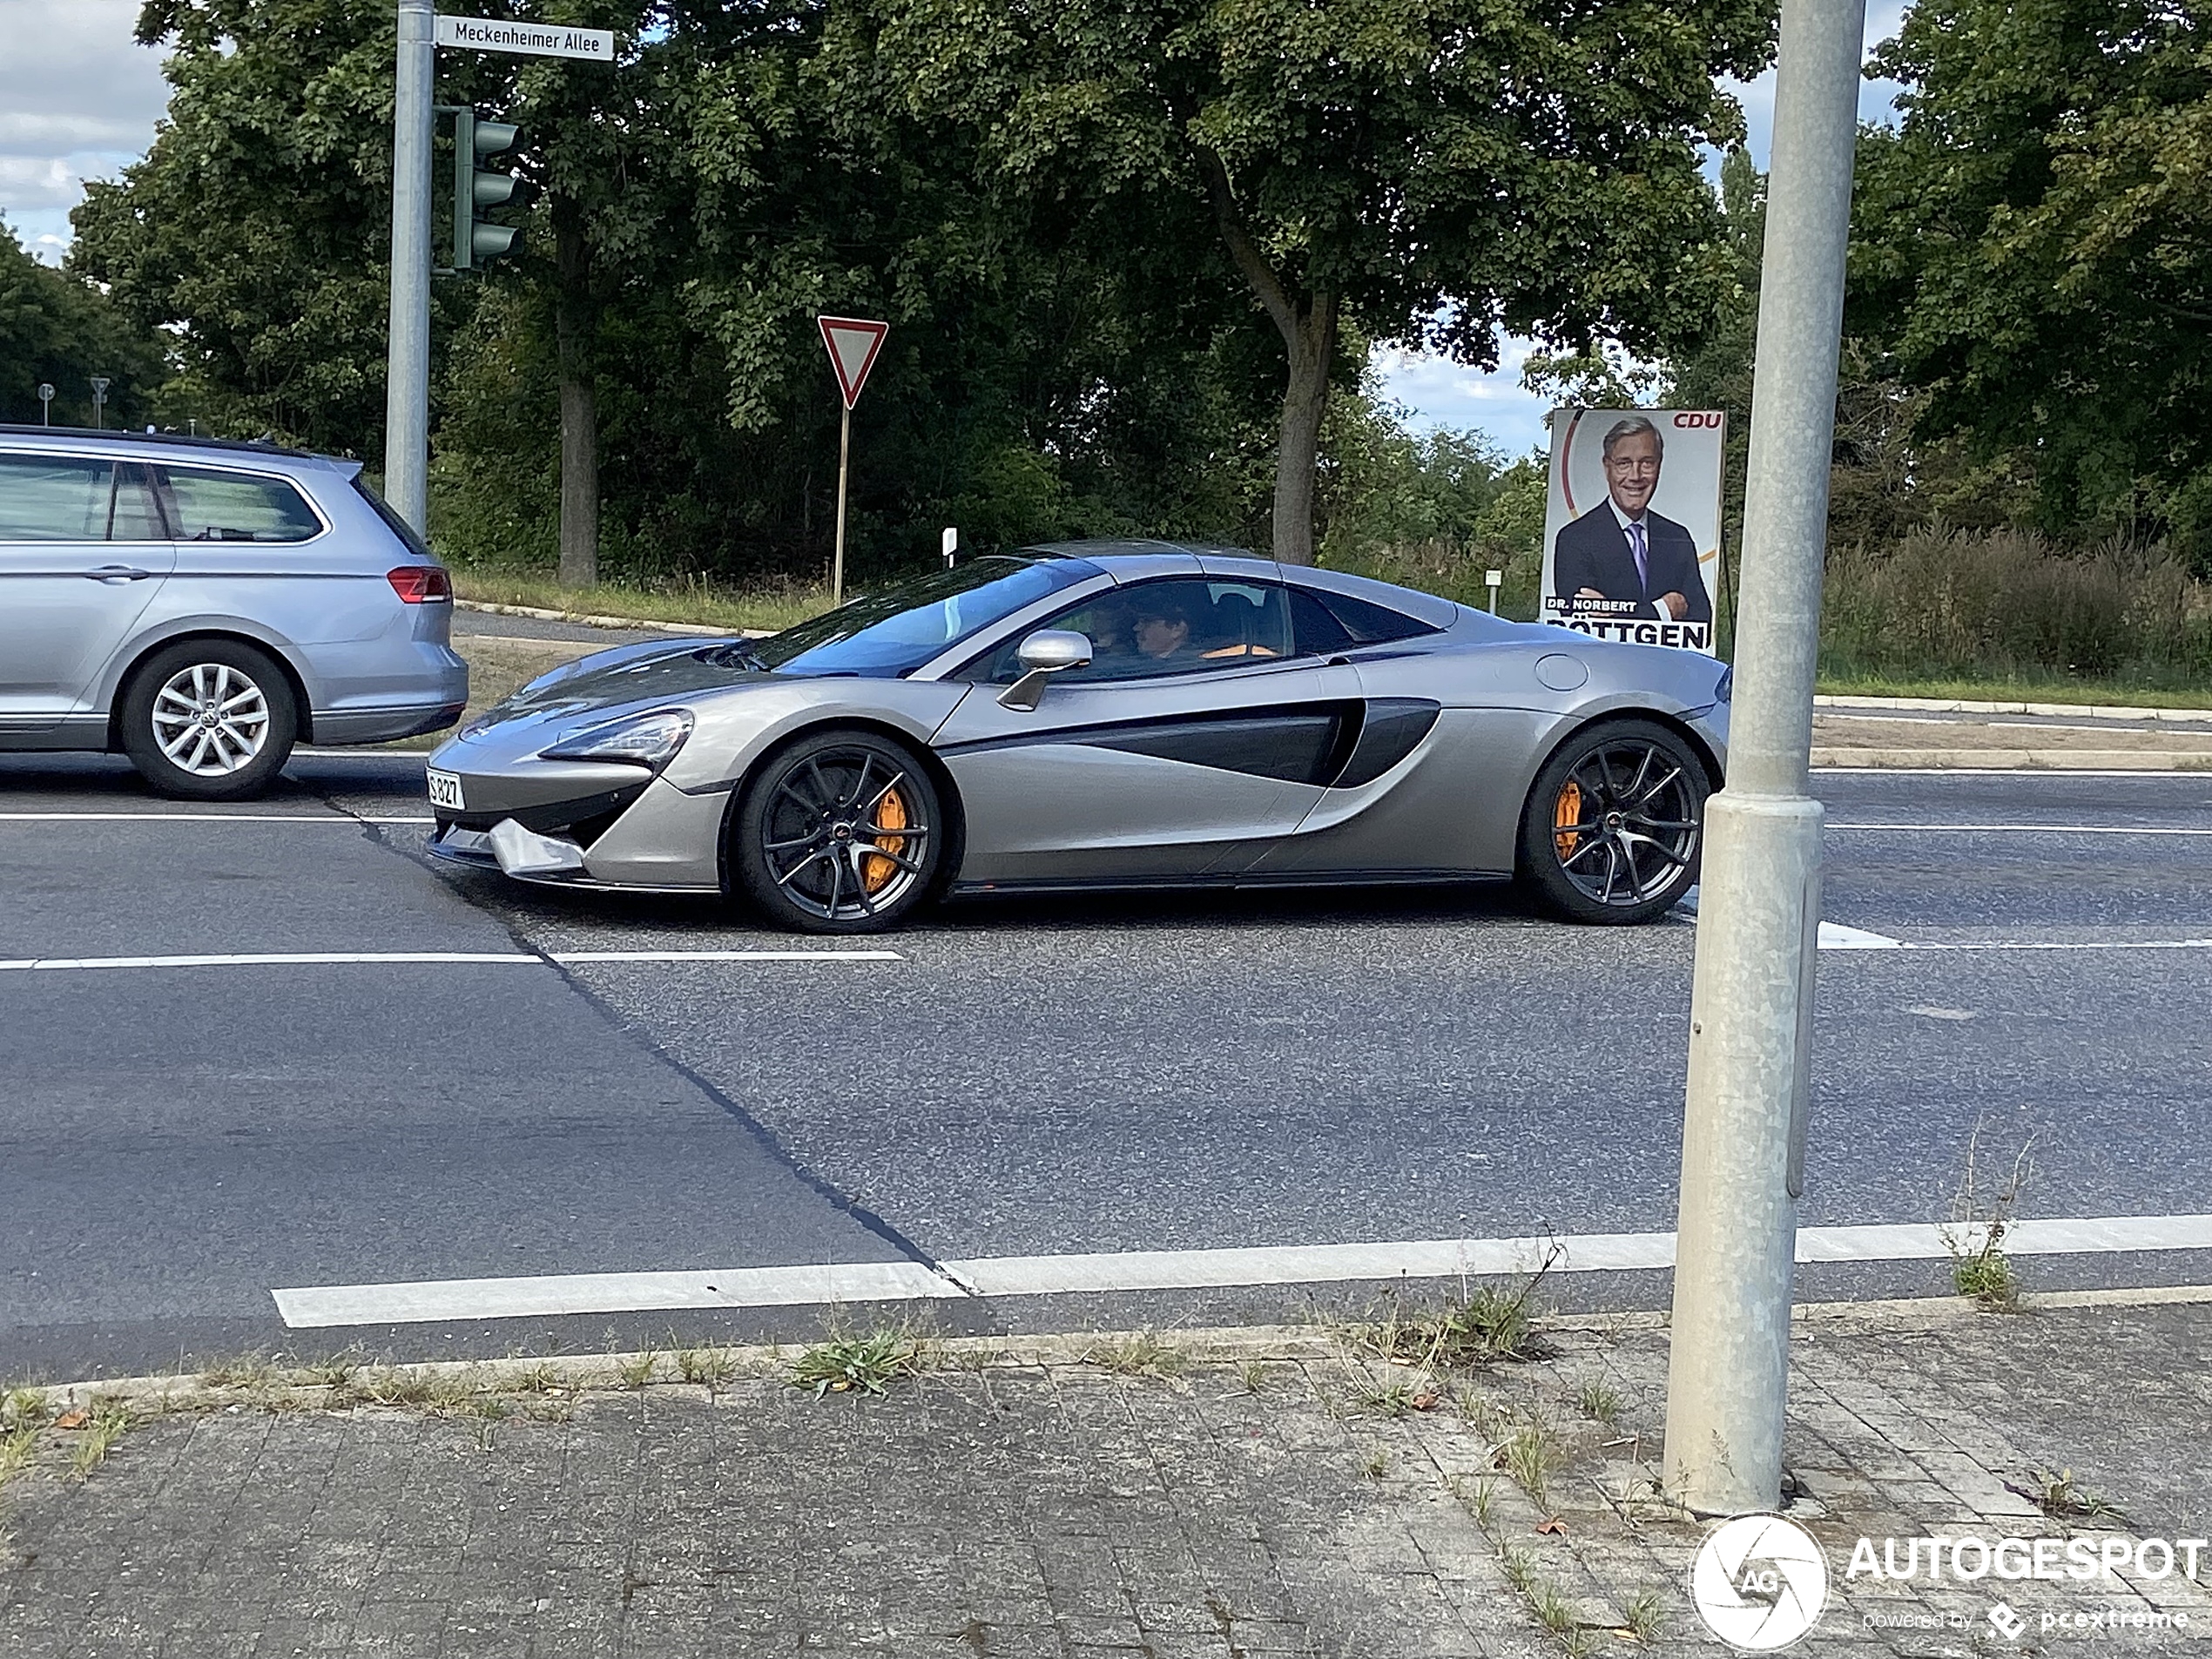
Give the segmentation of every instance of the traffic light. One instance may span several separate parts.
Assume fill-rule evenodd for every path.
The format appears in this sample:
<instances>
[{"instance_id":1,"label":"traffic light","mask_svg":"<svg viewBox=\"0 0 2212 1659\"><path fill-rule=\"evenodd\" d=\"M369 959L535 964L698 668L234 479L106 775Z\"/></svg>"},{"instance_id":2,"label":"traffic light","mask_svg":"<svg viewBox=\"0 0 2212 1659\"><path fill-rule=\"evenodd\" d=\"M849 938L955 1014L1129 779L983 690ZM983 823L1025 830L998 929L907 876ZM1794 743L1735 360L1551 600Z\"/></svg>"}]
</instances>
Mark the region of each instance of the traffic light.
<instances>
[{"instance_id":1,"label":"traffic light","mask_svg":"<svg viewBox=\"0 0 2212 1659\"><path fill-rule=\"evenodd\" d=\"M513 148L520 131L515 125L478 118L471 108L455 110L455 126L453 268L457 271L477 269L511 251L521 233L518 228L490 222L482 218L487 210L516 201L522 183L509 174L479 170L480 160Z\"/></svg>"}]
</instances>

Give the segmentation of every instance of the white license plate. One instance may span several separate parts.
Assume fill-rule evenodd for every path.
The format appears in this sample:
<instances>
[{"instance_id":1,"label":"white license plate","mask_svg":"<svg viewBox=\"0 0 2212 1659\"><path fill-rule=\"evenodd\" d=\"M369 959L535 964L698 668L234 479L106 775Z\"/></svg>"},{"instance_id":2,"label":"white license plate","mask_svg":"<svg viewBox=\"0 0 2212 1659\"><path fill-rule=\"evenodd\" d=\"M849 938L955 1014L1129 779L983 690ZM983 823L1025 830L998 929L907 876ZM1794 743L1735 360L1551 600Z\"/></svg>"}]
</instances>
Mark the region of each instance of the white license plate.
<instances>
[{"instance_id":1,"label":"white license plate","mask_svg":"<svg viewBox=\"0 0 2212 1659\"><path fill-rule=\"evenodd\" d=\"M432 805L457 811L467 810L462 779L458 775L434 769L426 769L428 797Z\"/></svg>"}]
</instances>

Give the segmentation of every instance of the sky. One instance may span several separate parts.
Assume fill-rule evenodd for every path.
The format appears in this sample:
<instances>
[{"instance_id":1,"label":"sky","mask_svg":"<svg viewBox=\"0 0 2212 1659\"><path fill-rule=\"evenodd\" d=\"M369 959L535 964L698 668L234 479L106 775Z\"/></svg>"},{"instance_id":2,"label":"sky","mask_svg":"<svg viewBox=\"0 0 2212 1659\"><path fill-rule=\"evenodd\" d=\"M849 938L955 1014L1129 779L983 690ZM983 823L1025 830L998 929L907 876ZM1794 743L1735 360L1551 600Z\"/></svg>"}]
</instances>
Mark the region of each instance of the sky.
<instances>
[{"instance_id":1,"label":"sky","mask_svg":"<svg viewBox=\"0 0 2212 1659\"><path fill-rule=\"evenodd\" d=\"M112 177L146 150L166 104L167 87L159 72L160 54L132 41L139 0L0 0L0 214L37 257L57 263L69 245L69 212L82 199L84 179ZM1375 363L1382 395L1404 407L1410 425L1480 429L1508 455L1524 453L1543 442L1545 404L1520 386L1521 366L1530 348L1527 341L1507 341L1498 369L1487 374L1446 360L1386 350ZM1774 76L1770 71L1753 83L1732 87L1743 103L1752 158L1764 168L1770 134ZM1867 45L1895 34L1903 9L1900 0L1871 0L1867 11ZM1892 83L1869 82L1861 90L1860 111L1865 119L1885 118L1898 89Z\"/></svg>"}]
</instances>

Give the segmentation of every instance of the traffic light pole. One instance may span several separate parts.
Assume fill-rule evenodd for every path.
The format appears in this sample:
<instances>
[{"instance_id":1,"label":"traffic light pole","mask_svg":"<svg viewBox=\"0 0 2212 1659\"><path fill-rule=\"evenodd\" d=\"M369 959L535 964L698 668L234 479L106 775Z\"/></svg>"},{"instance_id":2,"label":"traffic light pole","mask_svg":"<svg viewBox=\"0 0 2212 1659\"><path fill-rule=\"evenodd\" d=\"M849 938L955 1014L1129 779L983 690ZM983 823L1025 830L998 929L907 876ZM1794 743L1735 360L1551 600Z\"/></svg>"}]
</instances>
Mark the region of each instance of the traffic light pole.
<instances>
[{"instance_id":1,"label":"traffic light pole","mask_svg":"<svg viewBox=\"0 0 2212 1659\"><path fill-rule=\"evenodd\" d=\"M426 529L430 274L430 212L435 27L433 0L398 0L386 448L383 493L390 506L419 533Z\"/></svg>"},{"instance_id":2,"label":"traffic light pole","mask_svg":"<svg viewBox=\"0 0 2212 1659\"><path fill-rule=\"evenodd\" d=\"M1779 1506L1797 1197L1802 1194L1820 880L1822 808L1808 797L1811 733L1865 0L1784 0L1757 332L1727 787L1709 803L1695 966L1662 1485L1691 1511L1708 1515L1772 1509Z\"/></svg>"}]
</instances>

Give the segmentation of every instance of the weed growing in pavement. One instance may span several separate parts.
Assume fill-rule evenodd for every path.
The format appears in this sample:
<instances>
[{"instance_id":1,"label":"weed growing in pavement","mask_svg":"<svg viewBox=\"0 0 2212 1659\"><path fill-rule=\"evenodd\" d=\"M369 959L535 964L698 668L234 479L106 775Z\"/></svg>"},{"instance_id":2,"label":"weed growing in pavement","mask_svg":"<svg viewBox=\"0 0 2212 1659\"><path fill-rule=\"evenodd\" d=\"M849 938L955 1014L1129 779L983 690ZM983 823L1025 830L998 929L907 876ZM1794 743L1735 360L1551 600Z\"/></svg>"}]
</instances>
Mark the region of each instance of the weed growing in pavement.
<instances>
[{"instance_id":1,"label":"weed growing in pavement","mask_svg":"<svg viewBox=\"0 0 2212 1659\"><path fill-rule=\"evenodd\" d=\"M2030 1498L2047 1515L2062 1520L2073 1518L2125 1520L2125 1513L2102 1495L2080 1487L2069 1467L2054 1474L2039 1467L2030 1477L2033 1486L2025 1489L2006 1482L2009 1489Z\"/></svg>"},{"instance_id":2,"label":"weed growing in pavement","mask_svg":"<svg viewBox=\"0 0 2212 1659\"><path fill-rule=\"evenodd\" d=\"M0 1430L0 1488L3 1488L29 1466L35 1453L42 1429L40 1423L26 1420Z\"/></svg>"},{"instance_id":3,"label":"weed growing in pavement","mask_svg":"<svg viewBox=\"0 0 2212 1659\"><path fill-rule=\"evenodd\" d=\"M1478 1527L1487 1532L1491 1525L1495 1506L1495 1480L1489 1477L1480 1477L1473 1481L1469 1490L1460 1494Z\"/></svg>"},{"instance_id":4,"label":"weed growing in pavement","mask_svg":"<svg viewBox=\"0 0 2212 1659\"><path fill-rule=\"evenodd\" d=\"M1561 1447L1550 1431L1540 1424L1518 1428L1507 1439L1497 1453L1498 1467L1501 1467L1541 1509L1548 1507L1547 1494L1549 1478L1559 1470L1562 1460Z\"/></svg>"},{"instance_id":5,"label":"weed growing in pavement","mask_svg":"<svg viewBox=\"0 0 2212 1659\"><path fill-rule=\"evenodd\" d=\"M1560 1642L1569 1659L1580 1659L1593 1650L1595 1639L1591 1632L1581 1625L1571 1603L1553 1583L1543 1576L1532 1559L1525 1551L1508 1544L1500 1550L1503 1575L1540 1623Z\"/></svg>"},{"instance_id":6,"label":"weed growing in pavement","mask_svg":"<svg viewBox=\"0 0 2212 1659\"><path fill-rule=\"evenodd\" d=\"M1364 1471L1368 1478L1379 1480L1387 1474L1392 1462L1392 1454L1388 1449L1378 1447L1371 1451L1364 1465Z\"/></svg>"},{"instance_id":7,"label":"weed growing in pavement","mask_svg":"<svg viewBox=\"0 0 2212 1659\"><path fill-rule=\"evenodd\" d=\"M0 1430L12 1431L26 1425L36 1426L44 1424L50 1413L46 1390L30 1386L16 1386L0 1393Z\"/></svg>"},{"instance_id":8,"label":"weed growing in pavement","mask_svg":"<svg viewBox=\"0 0 2212 1659\"><path fill-rule=\"evenodd\" d=\"M1525 1551L1514 1546L1507 1545L1501 1549L1501 1566L1507 1581L1514 1590L1525 1595L1538 1580L1534 1562Z\"/></svg>"},{"instance_id":9,"label":"weed growing in pavement","mask_svg":"<svg viewBox=\"0 0 2212 1659\"><path fill-rule=\"evenodd\" d=\"M860 1337L839 1336L806 1351L798 1360L790 1380L793 1386L812 1390L818 1399L833 1392L884 1395L891 1383L915 1373L921 1366L920 1345L905 1328L882 1328Z\"/></svg>"},{"instance_id":10,"label":"weed growing in pavement","mask_svg":"<svg viewBox=\"0 0 2212 1659\"><path fill-rule=\"evenodd\" d=\"M675 1360L679 1376L686 1382L713 1389L734 1377L738 1369L735 1355L728 1348L707 1346L694 1348L678 1348L675 1352Z\"/></svg>"},{"instance_id":11,"label":"weed growing in pavement","mask_svg":"<svg viewBox=\"0 0 2212 1659\"><path fill-rule=\"evenodd\" d=\"M1576 1410L1586 1419L1608 1426L1612 1425L1619 1416L1622 1403L1617 1392L1602 1381L1593 1379L1585 1381L1578 1386L1575 1396Z\"/></svg>"},{"instance_id":12,"label":"weed growing in pavement","mask_svg":"<svg viewBox=\"0 0 2212 1659\"><path fill-rule=\"evenodd\" d=\"M653 1380L661 1358L658 1351L650 1347L617 1361L617 1373L624 1386L635 1390L642 1390Z\"/></svg>"},{"instance_id":13,"label":"weed growing in pavement","mask_svg":"<svg viewBox=\"0 0 2212 1659\"><path fill-rule=\"evenodd\" d=\"M1353 1329L1354 1339L1396 1362L1451 1369L1480 1367L1502 1362L1526 1361L1548 1357L1553 1350L1535 1333L1536 1290L1561 1255L1554 1245L1539 1269L1511 1286L1480 1285L1450 1302L1439 1312L1404 1312L1393 1302L1383 1319Z\"/></svg>"},{"instance_id":14,"label":"weed growing in pavement","mask_svg":"<svg viewBox=\"0 0 2212 1659\"><path fill-rule=\"evenodd\" d=\"M2017 1152L2011 1170L1986 1196L1983 1191L1979 1141L1991 1119L1979 1118L1970 1135L1960 1185L1952 1200L1950 1221L1939 1231L1952 1256L1954 1290L1987 1312L2018 1312L2023 1309L2018 1278L2001 1244L2014 1224L2018 1197L2033 1173L2033 1153L2039 1137L2032 1132Z\"/></svg>"},{"instance_id":15,"label":"weed growing in pavement","mask_svg":"<svg viewBox=\"0 0 2212 1659\"><path fill-rule=\"evenodd\" d=\"M1657 1589L1647 1588L1629 1601L1622 1608L1623 1628L1638 1641L1648 1643L1656 1639L1664 1627L1668 1608L1667 1597Z\"/></svg>"},{"instance_id":16,"label":"weed growing in pavement","mask_svg":"<svg viewBox=\"0 0 2212 1659\"><path fill-rule=\"evenodd\" d=\"M199 1373L199 1380L205 1386L254 1389L264 1387L276 1380L278 1369L270 1357L254 1352L212 1360L204 1366Z\"/></svg>"},{"instance_id":17,"label":"weed growing in pavement","mask_svg":"<svg viewBox=\"0 0 2212 1659\"><path fill-rule=\"evenodd\" d=\"M82 1480L105 1459L129 1426L128 1412L120 1401L96 1398L86 1412L86 1420L71 1452L70 1465L72 1474Z\"/></svg>"},{"instance_id":18,"label":"weed growing in pavement","mask_svg":"<svg viewBox=\"0 0 2212 1659\"><path fill-rule=\"evenodd\" d=\"M1271 1380L1275 1368L1266 1361L1254 1360L1246 1362L1238 1369L1239 1382L1244 1392L1256 1396L1264 1393Z\"/></svg>"},{"instance_id":19,"label":"weed growing in pavement","mask_svg":"<svg viewBox=\"0 0 2212 1659\"><path fill-rule=\"evenodd\" d=\"M1123 1376L1163 1379L1177 1376L1187 1367L1185 1355L1149 1330L1123 1338L1091 1345L1079 1356L1079 1363L1094 1365Z\"/></svg>"}]
</instances>

